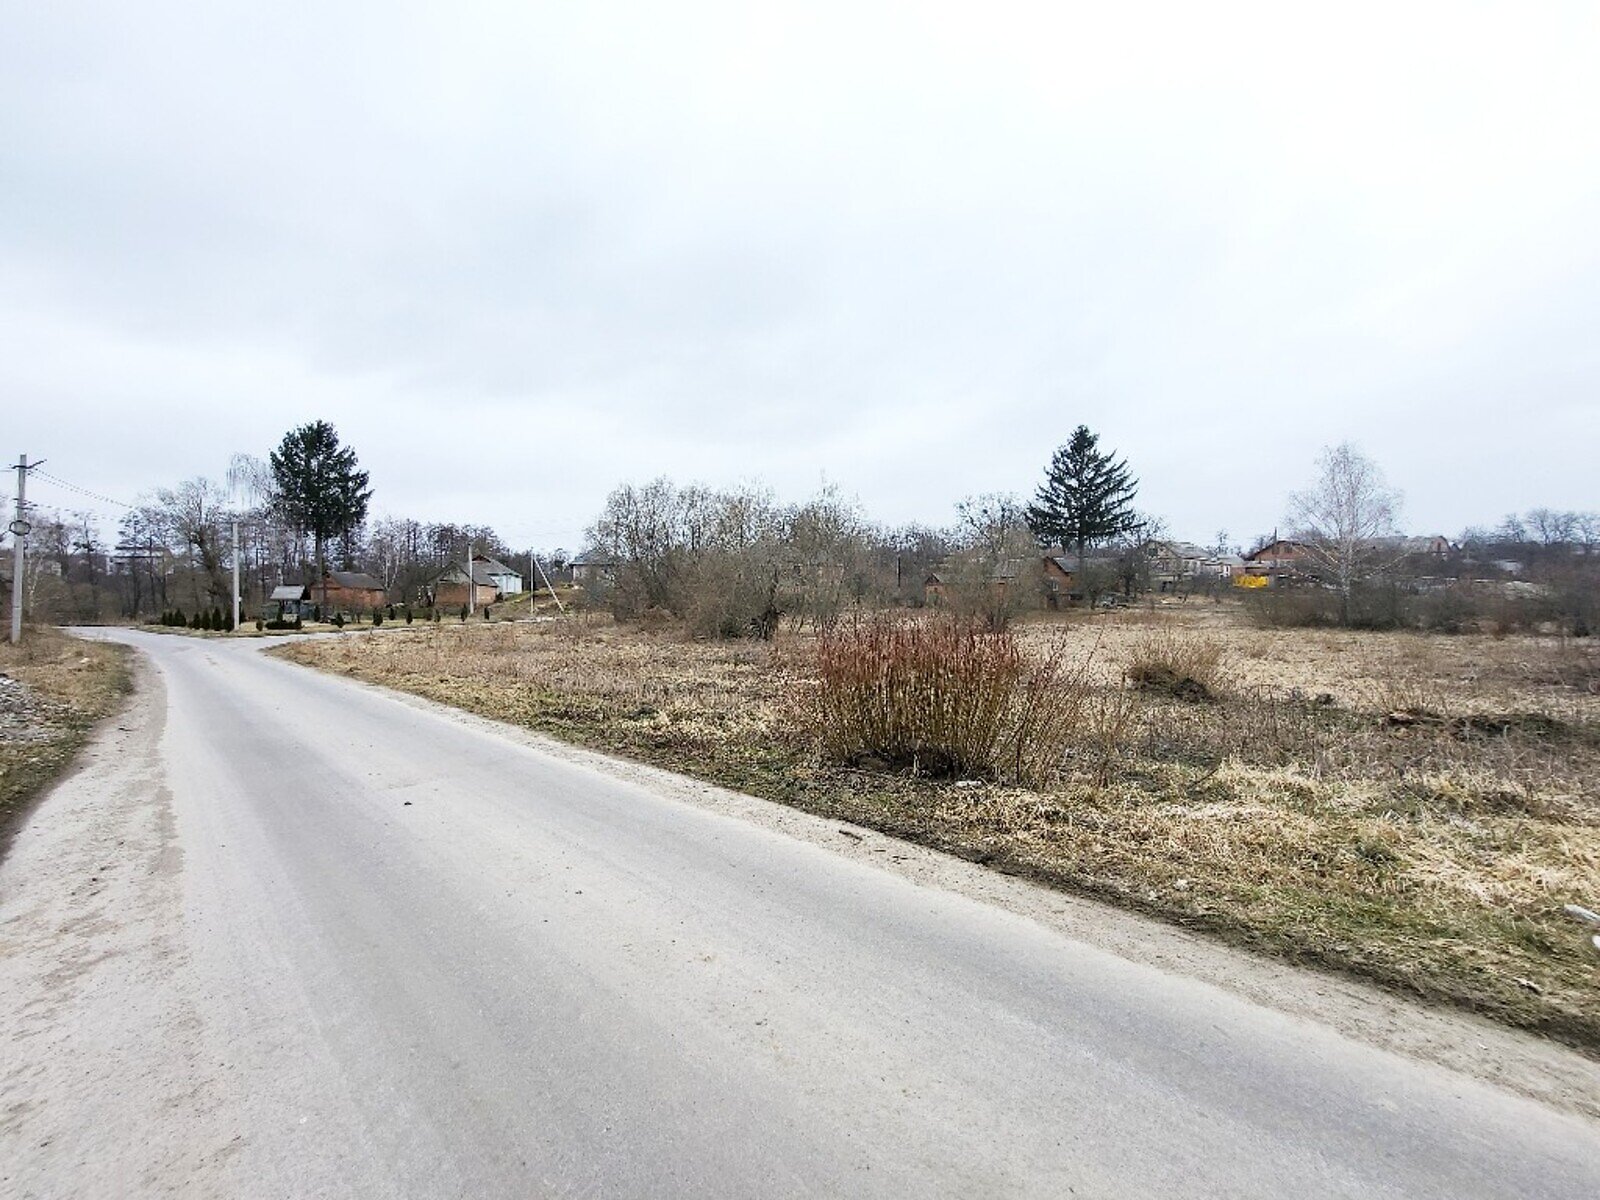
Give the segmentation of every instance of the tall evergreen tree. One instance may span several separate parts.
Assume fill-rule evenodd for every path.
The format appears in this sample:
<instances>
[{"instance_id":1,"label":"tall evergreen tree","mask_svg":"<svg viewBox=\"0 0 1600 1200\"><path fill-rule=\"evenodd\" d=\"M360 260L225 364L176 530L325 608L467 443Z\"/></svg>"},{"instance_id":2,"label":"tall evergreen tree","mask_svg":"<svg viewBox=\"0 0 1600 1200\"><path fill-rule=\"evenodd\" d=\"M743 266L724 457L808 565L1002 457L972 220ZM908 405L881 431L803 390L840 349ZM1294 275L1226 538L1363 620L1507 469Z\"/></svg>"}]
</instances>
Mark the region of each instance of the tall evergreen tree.
<instances>
[{"instance_id":1,"label":"tall evergreen tree","mask_svg":"<svg viewBox=\"0 0 1600 1200\"><path fill-rule=\"evenodd\" d=\"M359 470L355 450L341 445L333 425L321 420L289 431L269 457L275 488L273 503L278 512L301 533L313 536L316 568L319 584L327 570L325 551L328 542L359 526L365 518L371 493L368 473Z\"/></svg>"},{"instance_id":2,"label":"tall evergreen tree","mask_svg":"<svg viewBox=\"0 0 1600 1200\"><path fill-rule=\"evenodd\" d=\"M1086 548L1138 529L1139 521L1131 506L1139 484L1129 473L1126 462L1098 449L1098 436L1082 424L1075 429L1068 443L1056 450L1035 499L1026 512L1029 527L1042 544L1058 543L1074 549L1081 564Z\"/></svg>"}]
</instances>

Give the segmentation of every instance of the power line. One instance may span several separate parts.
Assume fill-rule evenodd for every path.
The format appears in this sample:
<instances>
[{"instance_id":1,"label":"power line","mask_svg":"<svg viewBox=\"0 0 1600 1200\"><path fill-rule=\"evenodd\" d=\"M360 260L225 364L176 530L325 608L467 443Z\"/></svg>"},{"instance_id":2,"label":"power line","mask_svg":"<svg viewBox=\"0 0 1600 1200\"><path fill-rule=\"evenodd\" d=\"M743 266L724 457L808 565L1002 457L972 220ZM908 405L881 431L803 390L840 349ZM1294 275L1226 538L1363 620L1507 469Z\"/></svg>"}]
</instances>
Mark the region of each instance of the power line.
<instances>
[{"instance_id":1,"label":"power line","mask_svg":"<svg viewBox=\"0 0 1600 1200\"><path fill-rule=\"evenodd\" d=\"M137 506L106 496L37 469L30 467L30 474L61 488L101 502L132 510Z\"/></svg>"}]
</instances>

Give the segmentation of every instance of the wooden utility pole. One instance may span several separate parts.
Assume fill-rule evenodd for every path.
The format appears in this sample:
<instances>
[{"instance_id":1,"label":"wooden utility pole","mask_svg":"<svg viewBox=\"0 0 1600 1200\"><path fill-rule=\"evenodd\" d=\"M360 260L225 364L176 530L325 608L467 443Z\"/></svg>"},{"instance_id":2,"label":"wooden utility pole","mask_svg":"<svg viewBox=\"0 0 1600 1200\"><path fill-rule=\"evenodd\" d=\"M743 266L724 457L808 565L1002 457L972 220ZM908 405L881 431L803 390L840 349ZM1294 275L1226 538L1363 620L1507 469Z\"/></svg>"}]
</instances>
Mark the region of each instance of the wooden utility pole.
<instances>
[{"instance_id":1,"label":"wooden utility pole","mask_svg":"<svg viewBox=\"0 0 1600 1200\"><path fill-rule=\"evenodd\" d=\"M530 561L544 582L561 615L565 617L565 609L550 580L548 575L530 551ZM530 586L535 594L537 590L536 583L530 580ZM530 601L530 615L534 609Z\"/></svg>"}]
</instances>

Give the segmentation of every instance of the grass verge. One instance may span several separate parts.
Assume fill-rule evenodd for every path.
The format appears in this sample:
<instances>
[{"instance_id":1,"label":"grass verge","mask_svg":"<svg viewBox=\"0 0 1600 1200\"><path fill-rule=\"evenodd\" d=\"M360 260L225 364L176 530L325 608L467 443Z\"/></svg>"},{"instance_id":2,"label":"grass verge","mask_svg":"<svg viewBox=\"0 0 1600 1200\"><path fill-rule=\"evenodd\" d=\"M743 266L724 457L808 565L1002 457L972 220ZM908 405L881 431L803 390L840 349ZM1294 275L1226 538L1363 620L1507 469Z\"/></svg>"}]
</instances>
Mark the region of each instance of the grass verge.
<instances>
[{"instance_id":1,"label":"grass verge","mask_svg":"<svg viewBox=\"0 0 1600 1200\"><path fill-rule=\"evenodd\" d=\"M1087 720L1052 782L1027 789L983 778L949 781L827 759L794 715L816 680L811 642L701 644L598 622L447 627L297 644L273 652L839 820L847 820L1078 893L1091 895L1293 960L1361 976L1402 992L1475 1010L1600 1055L1600 966L1562 904L1600 904L1600 697L1572 683L1591 648L1518 639L1254 631L1208 611L1178 618L1183 631L1206 638L1228 669L1214 674L1224 692L1203 703L1125 684L1128 667L1149 658L1150 621L1103 621L1039 631L1039 638L1071 637L1118 718L1103 728ZM1397 689L1420 714L1395 723Z\"/></svg>"},{"instance_id":2,"label":"grass verge","mask_svg":"<svg viewBox=\"0 0 1600 1200\"><path fill-rule=\"evenodd\" d=\"M41 793L68 767L98 721L117 709L132 686L129 652L124 646L75 639L52 627L28 627L20 645L0 644L0 858Z\"/></svg>"}]
</instances>

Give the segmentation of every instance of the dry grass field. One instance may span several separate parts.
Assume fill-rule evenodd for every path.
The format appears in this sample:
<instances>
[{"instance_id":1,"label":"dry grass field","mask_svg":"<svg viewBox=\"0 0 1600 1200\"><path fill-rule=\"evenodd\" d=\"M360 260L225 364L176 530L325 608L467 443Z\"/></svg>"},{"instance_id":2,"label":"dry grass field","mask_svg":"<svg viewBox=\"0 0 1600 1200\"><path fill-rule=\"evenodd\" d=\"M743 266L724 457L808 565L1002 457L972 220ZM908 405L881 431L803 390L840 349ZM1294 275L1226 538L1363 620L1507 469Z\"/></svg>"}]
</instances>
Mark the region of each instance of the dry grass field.
<instances>
[{"instance_id":1,"label":"dry grass field","mask_svg":"<svg viewBox=\"0 0 1600 1200\"><path fill-rule=\"evenodd\" d=\"M18 646L0 642L0 856L38 793L68 765L96 722L115 709L130 686L126 649L108 644L78 640L50 627L29 628Z\"/></svg>"},{"instance_id":2,"label":"dry grass field","mask_svg":"<svg viewBox=\"0 0 1600 1200\"><path fill-rule=\"evenodd\" d=\"M1031 789L991 779L935 780L873 762L830 762L807 730L807 699L816 688L814 642L695 643L669 630L624 629L592 616L566 622L422 627L296 644L275 652L301 662L363 678L839 819L850 820L1304 962L1362 975L1399 990L1476 1009L1600 1054L1600 962L1562 905L1600 906L1600 646L1555 639L1257 630L1227 606L1197 605L1024 625L1018 635L1030 654L1060 653L1078 667L1089 693L1055 779ZM1203 676L1209 697L1164 684L1149 662L1177 657Z\"/></svg>"}]
</instances>

